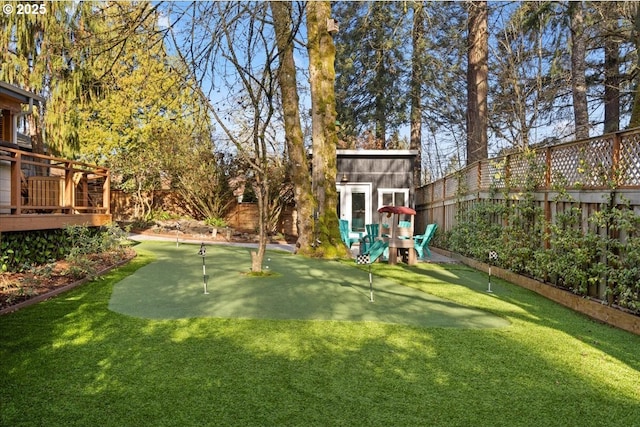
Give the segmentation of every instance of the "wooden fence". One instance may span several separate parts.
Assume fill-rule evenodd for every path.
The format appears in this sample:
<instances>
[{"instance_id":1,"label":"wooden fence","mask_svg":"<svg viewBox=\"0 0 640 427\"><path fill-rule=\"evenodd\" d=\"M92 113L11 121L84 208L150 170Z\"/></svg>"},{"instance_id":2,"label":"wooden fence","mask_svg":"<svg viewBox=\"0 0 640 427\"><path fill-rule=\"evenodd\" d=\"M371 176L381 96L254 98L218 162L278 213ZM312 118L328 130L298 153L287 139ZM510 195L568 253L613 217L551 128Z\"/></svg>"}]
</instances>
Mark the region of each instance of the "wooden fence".
<instances>
[{"instance_id":1,"label":"wooden fence","mask_svg":"<svg viewBox=\"0 0 640 427\"><path fill-rule=\"evenodd\" d=\"M535 149L528 153L516 153L477 162L459 171L420 188L416 192L416 227L421 230L429 223L437 223L441 232L451 230L455 225L459 209L480 200L501 201L509 200L515 202L523 198L527 188L532 189L534 204L543 209L546 220L553 221L557 213L578 206L583 215L583 230L588 228L588 217L612 196L615 204L627 201L635 212L640 216L640 129L636 129L609 134L594 138Z\"/></svg>"},{"instance_id":2,"label":"wooden fence","mask_svg":"<svg viewBox=\"0 0 640 427\"><path fill-rule=\"evenodd\" d=\"M236 230L251 233L256 231L258 227L258 208L256 203L248 203L234 203L230 206L224 219L228 226ZM134 217L133 199L131 195L119 190L112 190L111 195L111 209L114 214L114 219L117 221L130 219ZM162 210L180 215L187 215L187 213L181 208L182 204L178 197L177 193L169 190L160 190L153 192L152 198L154 209ZM289 235L297 235L296 222L297 215L292 205L285 208L280 217L277 228L278 232Z\"/></svg>"}]
</instances>

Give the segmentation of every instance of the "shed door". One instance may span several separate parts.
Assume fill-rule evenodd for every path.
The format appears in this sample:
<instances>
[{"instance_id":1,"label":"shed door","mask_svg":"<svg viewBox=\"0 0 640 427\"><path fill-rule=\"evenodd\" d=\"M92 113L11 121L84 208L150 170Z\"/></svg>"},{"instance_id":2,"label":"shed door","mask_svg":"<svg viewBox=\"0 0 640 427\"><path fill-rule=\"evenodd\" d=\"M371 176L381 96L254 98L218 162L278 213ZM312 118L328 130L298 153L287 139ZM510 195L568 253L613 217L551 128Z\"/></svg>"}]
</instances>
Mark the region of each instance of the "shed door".
<instances>
[{"instance_id":1,"label":"shed door","mask_svg":"<svg viewBox=\"0 0 640 427\"><path fill-rule=\"evenodd\" d=\"M371 214L371 184L340 184L337 189L340 198L338 212L340 219L345 219L349 221L351 231L358 232L365 232L365 224L372 223Z\"/></svg>"}]
</instances>

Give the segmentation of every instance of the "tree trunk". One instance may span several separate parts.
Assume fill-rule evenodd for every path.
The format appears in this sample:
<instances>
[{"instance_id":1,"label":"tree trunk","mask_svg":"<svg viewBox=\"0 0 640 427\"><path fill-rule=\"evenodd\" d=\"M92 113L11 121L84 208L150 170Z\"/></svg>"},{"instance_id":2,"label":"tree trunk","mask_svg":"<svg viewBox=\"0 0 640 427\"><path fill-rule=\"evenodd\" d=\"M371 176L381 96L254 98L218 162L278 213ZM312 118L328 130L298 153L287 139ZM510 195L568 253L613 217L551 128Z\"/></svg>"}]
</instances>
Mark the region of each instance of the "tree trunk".
<instances>
[{"instance_id":1,"label":"tree trunk","mask_svg":"<svg viewBox=\"0 0 640 427\"><path fill-rule=\"evenodd\" d=\"M328 32L326 23L330 16L330 1L314 1L307 3L307 20L309 67L312 110L311 114L312 122L313 167L312 178L312 187L316 196L318 221L315 227L315 237L320 241L316 248L316 255L330 257L347 255L347 250L340 237L337 213L336 168L336 157L337 135L334 84L335 78L334 62L335 58L335 48L332 37Z\"/></svg>"},{"instance_id":2,"label":"tree trunk","mask_svg":"<svg viewBox=\"0 0 640 427\"><path fill-rule=\"evenodd\" d=\"M269 184L265 176L258 176L254 191L257 197L258 213L258 251L252 251L251 254L252 263L251 270L253 272L262 272L262 264L266 250L266 246L268 242L267 227L266 227L268 220L268 204ZM258 171L258 175L262 174L266 169L261 170L263 171Z\"/></svg>"},{"instance_id":3,"label":"tree trunk","mask_svg":"<svg viewBox=\"0 0 640 427\"><path fill-rule=\"evenodd\" d=\"M487 130L488 126L487 117L488 69L488 32L487 28L488 14L487 1L471 1L469 5L468 30L468 54L467 89L467 165L488 157L487 136Z\"/></svg>"},{"instance_id":4,"label":"tree trunk","mask_svg":"<svg viewBox=\"0 0 640 427\"><path fill-rule=\"evenodd\" d=\"M309 166L305 150L299 111L299 100L297 88L296 72L293 53L293 41L291 11L291 3L273 0L270 4L272 10L279 54L280 66L278 76L282 99L285 133L291 176L294 188L294 198L296 206L297 216L296 226L298 235L296 246L296 252L309 253L313 242L313 214L315 203L312 193L309 179Z\"/></svg>"},{"instance_id":5,"label":"tree trunk","mask_svg":"<svg viewBox=\"0 0 640 427\"><path fill-rule=\"evenodd\" d=\"M424 79L422 62L425 55L424 36L424 11L422 2L417 2L414 7L413 26L413 32L412 36L413 40L412 69L411 83L410 146L410 150L417 150L417 154L414 165L413 178L414 185L417 187L421 185L421 169L422 165L421 154L422 106L422 84Z\"/></svg>"},{"instance_id":6,"label":"tree trunk","mask_svg":"<svg viewBox=\"0 0 640 427\"><path fill-rule=\"evenodd\" d=\"M604 133L615 132L619 131L620 113L620 88L619 84L620 80L619 69L619 43L616 38L619 32L618 17L618 8L610 7L605 9L605 18L604 29L605 33L604 48L605 60L604 64L605 68L604 72L605 76L604 101Z\"/></svg>"},{"instance_id":7,"label":"tree trunk","mask_svg":"<svg viewBox=\"0 0 640 427\"><path fill-rule=\"evenodd\" d=\"M569 8L571 39L571 76L576 139L585 139L589 137L589 120L587 100L586 70L585 58L586 56L586 42L584 32L584 25L583 8L581 2L569 2Z\"/></svg>"},{"instance_id":8,"label":"tree trunk","mask_svg":"<svg viewBox=\"0 0 640 427\"><path fill-rule=\"evenodd\" d=\"M640 126L640 73L636 73L635 80L633 85L634 89L634 94L632 110L629 124L629 128L632 128ZM632 31L632 39L637 51L640 51L640 5L635 2L635 10L634 23ZM637 56L636 61L636 67L640 67L640 56Z\"/></svg>"},{"instance_id":9,"label":"tree trunk","mask_svg":"<svg viewBox=\"0 0 640 427\"><path fill-rule=\"evenodd\" d=\"M251 251L251 271L255 273L262 272L262 264L266 250L267 238L266 225L268 213L267 211L268 199L267 195L269 194L268 182L262 180L265 178L259 175L263 172L261 171L257 171L258 176L256 180L257 181L254 190L256 196L258 208L258 251Z\"/></svg>"},{"instance_id":10,"label":"tree trunk","mask_svg":"<svg viewBox=\"0 0 640 427\"><path fill-rule=\"evenodd\" d=\"M606 133L619 131L620 107L619 67L619 44L612 35L607 35L604 46L605 56L605 74L604 103L605 107L604 114L604 132ZM608 20L608 25L610 25L610 31L614 31L617 26L617 22L612 20Z\"/></svg>"}]
</instances>

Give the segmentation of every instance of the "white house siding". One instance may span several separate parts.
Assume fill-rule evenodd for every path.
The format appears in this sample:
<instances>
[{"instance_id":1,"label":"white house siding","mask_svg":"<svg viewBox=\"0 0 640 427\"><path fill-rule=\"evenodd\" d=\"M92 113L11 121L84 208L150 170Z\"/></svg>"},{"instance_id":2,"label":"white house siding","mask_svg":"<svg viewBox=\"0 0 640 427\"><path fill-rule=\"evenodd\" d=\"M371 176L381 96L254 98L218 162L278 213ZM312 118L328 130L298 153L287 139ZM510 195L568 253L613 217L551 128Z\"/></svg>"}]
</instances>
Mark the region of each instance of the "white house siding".
<instances>
[{"instance_id":1,"label":"white house siding","mask_svg":"<svg viewBox=\"0 0 640 427\"><path fill-rule=\"evenodd\" d=\"M11 172L10 163L6 161L0 161L0 206L7 205L11 205ZM0 208L0 213L5 214L10 213L10 209Z\"/></svg>"}]
</instances>

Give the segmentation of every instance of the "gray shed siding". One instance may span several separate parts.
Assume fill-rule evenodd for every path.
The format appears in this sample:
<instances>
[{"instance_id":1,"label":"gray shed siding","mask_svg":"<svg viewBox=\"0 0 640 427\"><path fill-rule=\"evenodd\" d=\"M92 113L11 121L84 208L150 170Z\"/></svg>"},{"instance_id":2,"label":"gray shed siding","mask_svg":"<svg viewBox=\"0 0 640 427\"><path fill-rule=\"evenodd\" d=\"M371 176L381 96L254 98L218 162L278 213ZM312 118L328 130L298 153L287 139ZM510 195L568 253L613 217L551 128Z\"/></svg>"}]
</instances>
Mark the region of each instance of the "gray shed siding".
<instances>
[{"instance_id":1,"label":"gray shed siding","mask_svg":"<svg viewBox=\"0 0 640 427\"><path fill-rule=\"evenodd\" d=\"M413 150L337 150L337 172L336 181L339 186L344 176L348 183L372 183L371 199L372 203L372 217L377 219L378 199L378 189L386 188L409 188L408 206L413 208L415 204L415 186L413 180L413 170L417 152Z\"/></svg>"}]
</instances>

